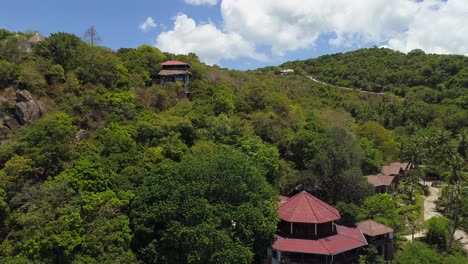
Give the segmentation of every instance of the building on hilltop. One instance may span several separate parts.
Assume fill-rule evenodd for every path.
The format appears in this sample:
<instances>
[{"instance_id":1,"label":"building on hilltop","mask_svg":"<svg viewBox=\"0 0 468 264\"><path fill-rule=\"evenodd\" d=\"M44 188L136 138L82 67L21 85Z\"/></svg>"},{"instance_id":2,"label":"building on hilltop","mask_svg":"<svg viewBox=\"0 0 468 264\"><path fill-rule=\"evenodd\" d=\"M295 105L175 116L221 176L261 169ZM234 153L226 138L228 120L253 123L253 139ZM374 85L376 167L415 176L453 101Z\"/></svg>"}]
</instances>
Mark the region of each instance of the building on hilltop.
<instances>
[{"instance_id":1,"label":"building on hilltop","mask_svg":"<svg viewBox=\"0 0 468 264\"><path fill-rule=\"evenodd\" d=\"M379 253L383 256L385 260L392 260L394 253L393 238L393 234L394 230L387 226L377 222L369 219L364 221L359 222L356 224L358 229L364 234L368 244L374 245L377 249Z\"/></svg>"},{"instance_id":2,"label":"building on hilltop","mask_svg":"<svg viewBox=\"0 0 468 264\"><path fill-rule=\"evenodd\" d=\"M269 252L272 264L289 263L348 263L352 260L357 259L360 248L367 245L367 241L362 233L359 229L342 226L333 223L341 218L338 210L305 191L303 191L289 198L284 196L280 196L280 201L278 213L281 220L278 227L278 231L275 236L275 240Z\"/></svg>"},{"instance_id":3,"label":"building on hilltop","mask_svg":"<svg viewBox=\"0 0 468 264\"><path fill-rule=\"evenodd\" d=\"M190 65L184 62L178 61L167 61L162 63L161 64L162 68L158 75L160 83L171 82L179 82L183 83L183 87L181 93L183 95L188 95L188 87L190 79L191 74L190 69Z\"/></svg>"},{"instance_id":4,"label":"building on hilltop","mask_svg":"<svg viewBox=\"0 0 468 264\"><path fill-rule=\"evenodd\" d=\"M285 70L281 70L279 73L280 76L283 76L293 74L295 73L293 69L283 69Z\"/></svg>"}]
</instances>

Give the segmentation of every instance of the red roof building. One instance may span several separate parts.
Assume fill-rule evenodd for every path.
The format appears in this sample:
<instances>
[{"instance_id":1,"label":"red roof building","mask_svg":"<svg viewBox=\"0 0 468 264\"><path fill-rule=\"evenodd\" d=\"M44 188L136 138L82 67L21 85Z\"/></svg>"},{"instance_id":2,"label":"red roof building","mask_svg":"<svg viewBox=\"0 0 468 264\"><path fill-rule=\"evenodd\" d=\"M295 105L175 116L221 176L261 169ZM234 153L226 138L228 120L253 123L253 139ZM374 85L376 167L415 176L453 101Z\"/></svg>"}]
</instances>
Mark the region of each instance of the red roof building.
<instances>
[{"instance_id":1,"label":"red roof building","mask_svg":"<svg viewBox=\"0 0 468 264\"><path fill-rule=\"evenodd\" d=\"M369 219L364 221L359 222L356 224L358 229L364 234L366 239L368 243L374 245L382 256L387 260L393 259L394 248L393 245L393 234L394 230L387 226L377 222Z\"/></svg>"},{"instance_id":2,"label":"red roof building","mask_svg":"<svg viewBox=\"0 0 468 264\"><path fill-rule=\"evenodd\" d=\"M180 94L185 96L189 93L188 88L189 83L191 74L190 69L190 65L184 62L178 61L168 61L161 63L161 69L159 73L158 72L159 82L162 84L168 82L179 82L183 84L182 91L181 89Z\"/></svg>"},{"instance_id":3,"label":"red roof building","mask_svg":"<svg viewBox=\"0 0 468 264\"><path fill-rule=\"evenodd\" d=\"M339 211L326 203L320 200L314 196L304 191L290 198L284 203L280 207L278 213L281 219L289 222L300 223L308 223L315 224L331 222L340 219Z\"/></svg>"},{"instance_id":4,"label":"red roof building","mask_svg":"<svg viewBox=\"0 0 468 264\"><path fill-rule=\"evenodd\" d=\"M359 229L346 227L334 224L335 221L340 219L340 215L338 210L305 191L288 198L281 195L278 212L281 219L271 254L273 264L282 263L348 263L350 259L356 258L359 249L367 244L365 237Z\"/></svg>"},{"instance_id":5,"label":"red roof building","mask_svg":"<svg viewBox=\"0 0 468 264\"><path fill-rule=\"evenodd\" d=\"M370 184L373 185L374 189L374 193L393 193L394 191L395 186L394 179L395 181L395 176L388 176L381 173L380 173L376 175L371 175L365 176Z\"/></svg>"}]
</instances>

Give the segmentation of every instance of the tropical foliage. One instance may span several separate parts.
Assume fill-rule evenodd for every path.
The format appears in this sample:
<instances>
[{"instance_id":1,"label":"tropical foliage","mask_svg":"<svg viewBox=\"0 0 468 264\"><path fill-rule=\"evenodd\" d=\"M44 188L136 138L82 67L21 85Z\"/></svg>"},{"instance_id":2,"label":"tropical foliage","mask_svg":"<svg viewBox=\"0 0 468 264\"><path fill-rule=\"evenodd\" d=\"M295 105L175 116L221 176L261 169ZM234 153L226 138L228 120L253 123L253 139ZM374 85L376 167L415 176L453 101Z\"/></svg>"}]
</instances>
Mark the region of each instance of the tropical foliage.
<instances>
[{"instance_id":1,"label":"tropical foliage","mask_svg":"<svg viewBox=\"0 0 468 264\"><path fill-rule=\"evenodd\" d=\"M418 181L425 175L447 182L439 205L450 220L441 224L435 220L429 224L427 243L449 253L457 248L451 231L458 227L467 228L468 201L466 196L468 97L468 64L465 56L434 55L415 50L407 54L376 48L287 63L281 66L295 69L296 74L280 77L274 67L248 71L237 71L203 64L195 54L181 55L166 53L147 45L115 51L87 43L69 33L54 33L27 52L26 40L32 33L15 33L0 29L0 115L15 116L15 102L7 99L19 89L25 89L48 110L46 115L28 125L8 127L9 134L0 134L0 263L251 263L262 258L272 241L278 219L276 212L278 194L289 195L305 190L340 209L346 224L352 224L357 220L371 218L394 227L398 237L408 230L408 223L418 218L423 191ZM386 195L372 196L372 189L363 176L380 172L382 165L394 161L406 161L418 167L415 173L402 178L401 190L396 199ZM180 96L181 83L159 84L160 63L167 60L180 60L191 64L190 98ZM397 256L396 263L427 263L442 262L442 258L424 243L407 244ZM387 92L383 95L341 88L337 86ZM450 254L443 260L455 264L462 254ZM370 249L363 261L381 261ZM314 82L306 76L311 75L334 86Z\"/></svg>"}]
</instances>

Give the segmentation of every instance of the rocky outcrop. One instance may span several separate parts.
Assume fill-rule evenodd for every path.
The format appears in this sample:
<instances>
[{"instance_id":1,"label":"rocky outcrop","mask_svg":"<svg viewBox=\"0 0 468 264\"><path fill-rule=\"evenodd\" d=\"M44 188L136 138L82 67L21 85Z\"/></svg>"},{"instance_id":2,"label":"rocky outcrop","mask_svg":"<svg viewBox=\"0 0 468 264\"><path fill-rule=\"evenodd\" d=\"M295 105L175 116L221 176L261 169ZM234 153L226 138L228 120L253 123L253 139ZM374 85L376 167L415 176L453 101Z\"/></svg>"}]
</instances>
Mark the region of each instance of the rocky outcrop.
<instances>
[{"instance_id":1,"label":"rocky outcrop","mask_svg":"<svg viewBox=\"0 0 468 264\"><path fill-rule=\"evenodd\" d=\"M38 119L44 115L45 111L41 102L34 100L28 90L17 90L16 93L14 88L5 88L0 95L0 143L8 138L8 135L19 126L31 123L33 121Z\"/></svg>"},{"instance_id":2,"label":"rocky outcrop","mask_svg":"<svg viewBox=\"0 0 468 264\"><path fill-rule=\"evenodd\" d=\"M79 143L85 140L89 137L89 132L87 130L81 129L75 134L75 142Z\"/></svg>"},{"instance_id":3,"label":"rocky outcrop","mask_svg":"<svg viewBox=\"0 0 468 264\"><path fill-rule=\"evenodd\" d=\"M15 116L21 125L28 124L35 120L36 120L43 116L44 112L44 109L40 102L36 102L32 97L30 93L26 90L21 90L16 93L17 102L15 106Z\"/></svg>"},{"instance_id":4,"label":"rocky outcrop","mask_svg":"<svg viewBox=\"0 0 468 264\"><path fill-rule=\"evenodd\" d=\"M25 102L29 101L33 99L29 91L25 90L20 90L16 92L16 101L19 102Z\"/></svg>"}]
</instances>

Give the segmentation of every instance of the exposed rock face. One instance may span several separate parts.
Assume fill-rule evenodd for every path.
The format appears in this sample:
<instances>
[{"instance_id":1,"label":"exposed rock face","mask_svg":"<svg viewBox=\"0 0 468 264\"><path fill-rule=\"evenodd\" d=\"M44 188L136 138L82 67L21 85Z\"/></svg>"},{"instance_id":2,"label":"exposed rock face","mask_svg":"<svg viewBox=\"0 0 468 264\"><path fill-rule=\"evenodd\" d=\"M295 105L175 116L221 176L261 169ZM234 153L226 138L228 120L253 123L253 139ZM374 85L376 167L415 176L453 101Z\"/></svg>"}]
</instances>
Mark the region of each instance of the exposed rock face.
<instances>
[{"instance_id":1,"label":"exposed rock face","mask_svg":"<svg viewBox=\"0 0 468 264\"><path fill-rule=\"evenodd\" d=\"M85 140L89 137L89 132L87 130L81 129L75 134L75 140L77 143L81 142Z\"/></svg>"},{"instance_id":2,"label":"exposed rock face","mask_svg":"<svg viewBox=\"0 0 468 264\"><path fill-rule=\"evenodd\" d=\"M16 92L16 101L19 102L25 102L29 101L33 99L29 91L25 90L20 90Z\"/></svg>"},{"instance_id":3,"label":"exposed rock face","mask_svg":"<svg viewBox=\"0 0 468 264\"><path fill-rule=\"evenodd\" d=\"M7 127L11 130L12 130L20 126L20 125L17 120L9 116L4 116L2 120L3 120L3 125Z\"/></svg>"},{"instance_id":4,"label":"exposed rock face","mask_svg":"<svg viewBox=\"0 0 468 264\"><path fill-rule=\"evenodd\" d=\"M15 109L15 115L18 121L21 125L28 124L35 120L36 120L43 116L44 112L44 109L40 103L33 100L29 92L25 90L21 90L16 93L17 101Z\"/></svg>"},{"instance_id":5,"label":"exposed rock face","mask_svg":"<svg viewBox=\"0 0 468 264\"><path fill-rule=\"evenodd\" d=\"M14 107L15 109L16 96L14 90L11 88L7 88L2 90L0 96L0 145L2 141L7 139L9 134L10 134L12 129L20 125L18 123L12 116Z\"/></svg>"},{"instance_id":6,"label":"exposed rock face","mask_svg":"<svg viewBox=\"0 0 468 264\"><path fill-rule=\"evenodd\" d=\"M11 132L20 126L28 124L35 120L36 120L43 116L45 112L45 108L43 107L42 103L33 99L29 91L25 90L16 90L12 87L3 90L0 94L0 145L5 140L7 140Z\"/></svg>"}]
</instances>

